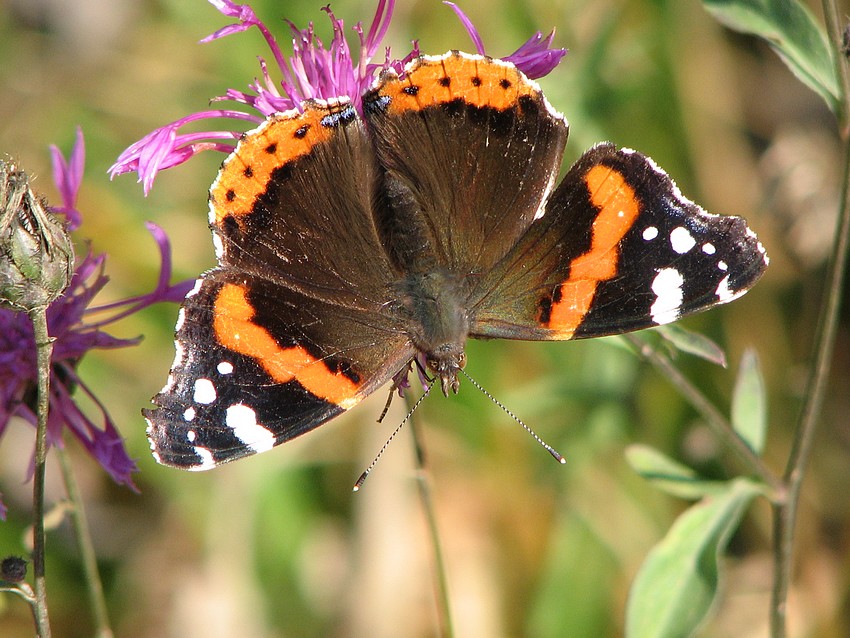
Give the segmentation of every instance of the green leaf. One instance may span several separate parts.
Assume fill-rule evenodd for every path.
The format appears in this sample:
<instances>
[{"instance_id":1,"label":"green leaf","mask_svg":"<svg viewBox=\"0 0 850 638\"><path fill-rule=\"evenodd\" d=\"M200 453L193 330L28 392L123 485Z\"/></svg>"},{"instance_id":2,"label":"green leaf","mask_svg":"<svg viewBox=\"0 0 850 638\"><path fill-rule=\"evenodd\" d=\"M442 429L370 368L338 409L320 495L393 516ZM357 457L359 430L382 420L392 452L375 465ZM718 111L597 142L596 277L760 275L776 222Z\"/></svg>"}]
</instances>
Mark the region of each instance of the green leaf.
<instances>
[{"instance_id":1,"label":"green leaf","mask_svg":"<svg viewBox=\"0 0 850 638\"><path fill-rule=\"evenodd\" d=\"M668 325L660 326L655 329L663 338L672 344L678 349L725 368L727 363L724 351L708 337L686 329L676 324Z\"/></svg>"},{"instance_id":2,"label":"green leaf","mask_svg":"<svg viewBox=\"0 0 850 638\"><path fill-rule=\"evenodd\" d=\"M680 515L663 540L653 548L640 570L631 588L627 607L626 638L681 638L692 635L708 614L717 592L719 579L719 558L731 535L738 526L749 504L761 491L757 484L742 478L729 482L724 492L705 498Z\"/></svg>"},{"instance_id":3,"label":"green leaf","mask_svg":"<svg viewBox=\"0 0 850 638\"><path fill-rule=\"evenodd\" d=\"M714 481L703 479L692 469L674 460L652 447L640 444L636 444L628 447L626 451L626 459L635 471L661 491L688 500L697 500L706 496L719 493L727 489L728 483L721 481Z\"/></svg>"},{"instance_id":4,"label":"green leaf","mask_svg":"<svg viewBox=\"0 0 850 638\"><path fill-rule=\"evenodd\" d=\"M756 35L766 40L798 78L822 97L833 112L837 112L839 101L839 86L829 41L823 29L817 22L807 7L797 0L703 0L704 7L719 21L730 28L745 33Z\"/></svg>"},{"instance_id":5,"label":"green leaf","mask_svg":"<svg viewBox=\"0 0 850 638\"><path fill-rule=\"evenodd\" d=\"M767 424L766 409L767 411L765 386L756 352L748 348L743 355L733 394L731 410L731 421L734 429L738 434L756 454L761 454L765 444Z\"/></svg>"}]
</instances>

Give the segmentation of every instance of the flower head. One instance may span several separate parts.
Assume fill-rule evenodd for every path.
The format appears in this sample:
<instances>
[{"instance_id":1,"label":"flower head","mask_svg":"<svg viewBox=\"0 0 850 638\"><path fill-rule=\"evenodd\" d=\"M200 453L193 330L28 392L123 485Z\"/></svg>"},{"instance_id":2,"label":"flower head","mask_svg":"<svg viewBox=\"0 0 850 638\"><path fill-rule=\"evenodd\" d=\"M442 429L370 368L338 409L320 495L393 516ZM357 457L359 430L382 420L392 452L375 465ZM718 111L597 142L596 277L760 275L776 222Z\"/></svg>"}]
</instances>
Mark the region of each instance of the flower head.
<instances>
[{"instance_id":1,"label":"flower head","mask_svg":"<svg viewBox=\"0 0 850 638\"><path fill-rule=\"evenodd\" d=\"M63 429L67 429L118 483L134 487L130 476L137 468L125 450L123 441L103 405L77 373L77 366L86 353L94 349L126 347L138 343L140 338L118 338L104 331L107 326L152 304L164 301L180 302L190 287L191 281L170 285L171 270L170 245L163 230L149 222L148 227L159 249L161 264L159 281L150 293L99 306L93 306L92 301L109 280L104 271L105 255L88 252L77 262L67 291L47 307L47 319L50 336L55 339L51 370L48 427L48 445L62 446ZM19 417L35 426L36 353L32 325L27 314L0 308L0 437L13 417ZM52 148L55 181L62 199L62 205L51 210L65 216L70 227L78 227L82 217L75 206L82 175L84 146L80 131L68 162L56 148ZM82 411L73 398L75 392L85 393L101 411L101 423L97 424ZM5 512L0 504L0 517Z\"/></svg>"},{"instance_id":2,"label":"flower head","mask_svg":"<svg viewBox=\"0 0 850 638\"><path fill-rule=\"evenodd\" d=\"M74 256L73 246L63 221L47 210L45 202L33 193L28 175L12 163L0 160L0 307L21 311L43 309L62 294L69 284L73 270Z\"/></svg>"},{"instance_id":3,"label":"flower head","mask_svg":"<svg viewBox=\"0 0 850 638\"><path fill-rule=\"evenodd\" d=\"M222 119L258 124L273 113L302 108L305 100L347 96L359 111L362 106L362 98L380 72L391 68L401 74L406 63L420 54L417 42L403 58L392 58L389 48L385 49L383 62L373 62L391 23L395 0L378 0L376 14L367 33L359 22L353 28L360 44L356 62L345 36L343 20L336 17L329 7L324 8L333 28L333 36L328 46L315 34L312 22L306 29L299 29L289 21L293 53L288 59L281 50L274 36L249 5L240 5L228 0L208 0L225 16L236 19L236 23L225 26L201 41L207 42L256 27L262 33L281 79L274 81L265 58L259 60L262 78L249 83L247 91L229 89L215 101L228 100L253 109L256 113L230 109L210 109L188 115L152 132L126 149L110 169L111 176L136 171L147 195L158 171L178 165L205 149L231 153L242 133L238 130L224 129L193 133L177 133L183 126L197 120ZM536 78L548 74L566 53L565 49L550 49L554 33L545 37L539 32L506 59L530 77ZM448 2L470 34L479 53L485 53L482 40L470 21L455 4Z\"/></svg>"}]
</instances>

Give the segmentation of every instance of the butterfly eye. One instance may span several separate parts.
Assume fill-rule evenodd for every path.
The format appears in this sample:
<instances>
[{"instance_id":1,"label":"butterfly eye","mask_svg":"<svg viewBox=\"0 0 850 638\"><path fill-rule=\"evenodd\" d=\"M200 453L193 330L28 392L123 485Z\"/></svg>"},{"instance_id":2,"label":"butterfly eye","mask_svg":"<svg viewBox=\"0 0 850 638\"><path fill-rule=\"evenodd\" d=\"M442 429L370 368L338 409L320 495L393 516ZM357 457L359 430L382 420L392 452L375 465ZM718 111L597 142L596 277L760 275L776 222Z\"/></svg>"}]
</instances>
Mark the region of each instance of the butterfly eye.
<instances>
[{"instance_id":1,"label":"butterfly eye","mask_svg":"<svg viewBox=\"0 0 850 638\"><path fill-rule=\"evenodd\" d=\"M457 360L457 364L460 369L461 369L465 368L466 362L467 360L465 352L461 352L458 357Z\"/></svg>"}]
</instances>

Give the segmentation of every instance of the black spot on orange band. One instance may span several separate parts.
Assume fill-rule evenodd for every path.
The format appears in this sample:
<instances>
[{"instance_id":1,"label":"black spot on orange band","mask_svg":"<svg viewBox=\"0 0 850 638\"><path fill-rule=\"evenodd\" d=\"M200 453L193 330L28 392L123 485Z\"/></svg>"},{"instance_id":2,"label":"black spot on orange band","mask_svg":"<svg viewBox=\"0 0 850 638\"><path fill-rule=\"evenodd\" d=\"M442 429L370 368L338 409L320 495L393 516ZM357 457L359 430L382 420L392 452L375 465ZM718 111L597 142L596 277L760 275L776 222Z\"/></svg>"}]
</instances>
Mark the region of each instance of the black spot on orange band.
<instances>
[{"instance_id":1,"label":"black spot on orange band","mask_svg":"<svg viewBox=\"0 0 850 638\"><path fill-rule=\"evenodd\" d=\"M486 107L502 111L516 106L518 101L524 97L539 99L540 90L522 75L514 66L483 58L456 53L442 58L420 58L404 77L387 80L378 90L378 97L373 98L376 102L382 98L388 98L384 103L390 112L398 113L410 110L420 110L432 105L452 103L458 101L477 107Z\"/></svg>"},{"instance_id":2,"label":"black spot on orange band","mask_svg":"<svg viewBox=\"0 0 850 638\"><path fill-rule=\"evenodd\" d=\"M257 197L265 192L273 171L286 166L294 160L311 152L315 146L327 141L334 133L335 127L354 120L354 108L347 101L336 104L306 103L303 113L291 113L270 117L258 129L243 137L232 154L226 159L210 193L210 199L215 224L220 225L223 219L229 216L240 217L250 213Z\"/></svg>"}]
</instances>

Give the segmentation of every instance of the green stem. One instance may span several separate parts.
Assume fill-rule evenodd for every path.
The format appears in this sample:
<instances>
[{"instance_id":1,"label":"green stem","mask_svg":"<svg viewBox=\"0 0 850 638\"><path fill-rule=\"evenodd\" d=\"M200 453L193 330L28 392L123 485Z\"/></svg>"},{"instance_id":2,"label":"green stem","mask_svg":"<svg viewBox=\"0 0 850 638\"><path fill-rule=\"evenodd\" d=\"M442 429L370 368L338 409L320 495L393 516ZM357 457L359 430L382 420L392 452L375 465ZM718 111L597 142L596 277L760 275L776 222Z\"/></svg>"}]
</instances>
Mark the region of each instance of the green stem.
<instances>
[{"instance_id":1,"label":"green stem","mask_svg":"<svg viewBox=\"0 0 850 638\"><path fill-rule=\"evenodd\" d=\"M97 565L96 556L85 512L83 500L76 480L74 476L67 450L63 449L57 449L64 481L69 500L72 505L70 514L83 564L83 569L88 589L91 608L96 627L96 638L110 638L114 635L110 625L101 581Z\"/></svg>"},{"instance_id":2,"label":"green stem","mask_svg":"<svg viewBox=\"0 0 850 638\"><path fill-rule=\"evenodd\" d=\"M847 59L842 49L844 45L844 29L847 22L842 23L843 10L837 6L836 0L822 0L823 11L827 29L827 34L832 46L835 70L838 79L840 96L837 115L839 122L839 128L842 139L847 140L850 135L850 97L850 68L847 63Z\"/></svg>"},{"instance_id":3,"label":"green stem","mask_svg":"<svg viewBox=\"0 0 850 638\"><path fill-rule=\"evenodd\" d=\"M785 489L784 485L780 480L764 463L735 431L730 422L698 388L666 357L636 335L628 334L626 337L645 359L661 371L666 378L704 419L720 441L724 443L755 476L769 487L771 492L769 496L773 502L782 502Z\"/></svg>"},{"instance_id":4,"label":"green stem","mask_svg":"<svg viewBox=\"0 0 850 638\"><path fill-rule=\"evenodd\" d=\"M422 438L417 420L411 413L409 425L412 433L416 460L418 490L426 518L433 554L433 561L436 596L441 638L454 638L448 591L447 577L441 541L436 516Z\"/></svg>"},{"instance_id":5,"label":"green stem","mask_svg":"<svg viewBox=\"0 0 850 638\"><path fill-rule=\"evenodd\" d=\"M33 326L37 357L38 386L35 467L33 482L33 561L35 604L33 610L38 638L47 638L51 635L46 595L44 509L47 439L49 400L50 369L53 347L52 339L49 338L45 306L28 312Z\"/></svg>"},{"instance_id":6,"label":"green stem","mask_svg":"<svg viewBox=\"0 0 850 638\"><path fill-rule=\"evenodd\" d=\"M838 113L840 132L845 142L843 179L839 214L823 303L820 315L813 359L793 444L784 476L788 491L785 505L774 505L773 514L774 544L774 585L772 593L770 626L772 638L784 638L787 632L786 621L787 598L790 585L793 562L794 537L801 487L811 452L816 426L821 413L830 372L847 267L848 249L850 245L850 145L850 132L848 128L848 116L850 112L850 81L846 59L839 51L843 29L840 21L838 8L833 0L823 0L823 6L829 37L834 44L836 68L842 95Z\"/></svg>"},{"instance_id":7,"label":"green stem","mask_svg":"<svg viewBox=\"0 0 850 638\"><path fill-rule=\"evenodd\" d=\"M29 604L34 610L35 600L35 596L29 585L25 583L19 583L21 584L10 586L4 586L0 587L0 592L12 593L19 596Z\"/></svg>"}]
</instances>

